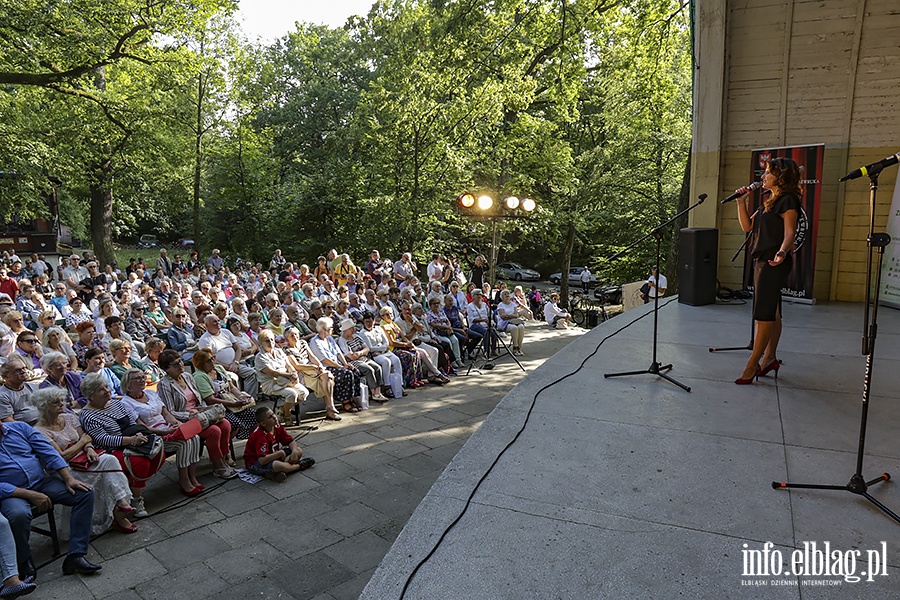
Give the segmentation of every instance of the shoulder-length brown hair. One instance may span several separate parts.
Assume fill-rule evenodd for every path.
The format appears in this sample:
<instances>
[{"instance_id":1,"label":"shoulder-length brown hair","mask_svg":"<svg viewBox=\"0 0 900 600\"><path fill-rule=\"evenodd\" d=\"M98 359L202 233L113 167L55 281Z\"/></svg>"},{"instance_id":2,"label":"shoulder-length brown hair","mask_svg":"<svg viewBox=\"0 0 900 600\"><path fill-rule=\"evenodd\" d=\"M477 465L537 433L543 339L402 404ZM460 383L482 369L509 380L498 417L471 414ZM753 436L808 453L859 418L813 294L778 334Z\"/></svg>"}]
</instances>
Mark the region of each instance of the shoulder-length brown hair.
<instances>
[{"instance_id":1,"label":"shoulder-length brown hair","mask_svg":"<svg viewBox=\"0 0 900 600\"><path fill-rule=\"evenodd\" d=\"M774 184L777 188L777 192L770 195L770 197L764 201L764 211L770 211L776 200L781 196L787 194L791 194L796 195L799 199L802 195L800 184L801 175L800 168L796 162L789 158L780 157L769 160L766 167L775 178Z\"/></svg>"}]
</instances>

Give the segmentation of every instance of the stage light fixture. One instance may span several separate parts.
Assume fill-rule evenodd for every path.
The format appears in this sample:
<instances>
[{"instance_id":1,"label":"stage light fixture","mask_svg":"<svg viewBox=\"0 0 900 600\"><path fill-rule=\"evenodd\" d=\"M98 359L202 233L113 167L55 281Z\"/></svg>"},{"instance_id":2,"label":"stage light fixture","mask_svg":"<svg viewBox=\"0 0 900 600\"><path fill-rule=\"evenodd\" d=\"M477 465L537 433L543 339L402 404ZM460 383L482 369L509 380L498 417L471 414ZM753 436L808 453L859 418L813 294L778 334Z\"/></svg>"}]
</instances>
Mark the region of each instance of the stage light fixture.
<instances>
[{"instance_id":1,"label":"stage light fixture","mask_svg":"<svg viewBox=\"0 0 900 600\"><path fill-rule=\"evenodd\" d=\"M503 203L506 209L510 210L514 210L518 208L520 204L520 202L518 198L514 196L510 196L504 199Z\"/></svg>"},{"instance_id":2,"label":"stage light fixture","mask_svg":"<svg viewBox=\"0 0 900 600\"><path fill-rule=\"evenodd\" d=\"M534 211L536 207L536 204L534 200L529 198L524 198L521 202L521 207L524 211L529 213Z\"/></svg>"},{"instance_id":3,"label":"stage light fixture","mask_svg":"<svg viewBox=\"0 0 900 600\"><path fill-rule=\"evenodd\" d=\"M493 198L487 195L483 195L478 198L477 203L479 209L485 211L490 209L493 205Z\"/></svg>"},{"instance_id":4,"label":"stage light fixture","mask_svg":"<svg viewBox=\"0 0 900 600\"><path fill-rule=\"evenodd\" d=\"M468 209L473 207L476 201L474 195L467 193L462 193L457 199L457 204L462 208Z\"/></svg>"}]
</instances>

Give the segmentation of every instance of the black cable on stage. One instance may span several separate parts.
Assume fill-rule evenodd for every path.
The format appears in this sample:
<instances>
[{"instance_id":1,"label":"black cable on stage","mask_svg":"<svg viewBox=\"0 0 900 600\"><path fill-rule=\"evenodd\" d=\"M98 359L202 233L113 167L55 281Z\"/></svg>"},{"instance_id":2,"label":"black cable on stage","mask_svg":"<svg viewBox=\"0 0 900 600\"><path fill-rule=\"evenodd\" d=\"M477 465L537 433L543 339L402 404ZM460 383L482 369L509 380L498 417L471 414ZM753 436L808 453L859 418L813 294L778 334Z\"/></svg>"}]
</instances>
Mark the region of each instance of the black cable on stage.
<instances>
[{"instance_id":1,"label":"black cable on stage","mask_svg":"<svg viewBox=\"0 0 900 600\"><path fill-rule=\"evenodd\" d=\"M722 285L717 281L717 286L716 297L717 303L724 304L736 304L740 305L747 304L746 299L752 296L745 290L734 290Z\"/></svg>"},{"instance_id":2,"label":"black cable on stage","mask_svg":"<svg viewBox=\"0 0 900 600\"><path fill-rule=\"evenodd\" d=\"M606 341L644 318L652 315L654 311L649 311L604 337L590 354L584 358L576 370L561 377L543 386L536 392L526 413L526 417L522 425L515 435L498 454L478 481L467 498L464 506L459 514L445 529L438 539L434 546L425 557L418 562L408 577L401 592L400 600L403 600L412 581L420 569L435 553L449 533L467 512L472 500L482 484L503 456L513 445L524 431L529 421L539 395L553 386L575 375L582 370L587 361L594 357ZM676 296L663 303L660 308L664 307L678 299Z\"/></svg>"}]
</instances>

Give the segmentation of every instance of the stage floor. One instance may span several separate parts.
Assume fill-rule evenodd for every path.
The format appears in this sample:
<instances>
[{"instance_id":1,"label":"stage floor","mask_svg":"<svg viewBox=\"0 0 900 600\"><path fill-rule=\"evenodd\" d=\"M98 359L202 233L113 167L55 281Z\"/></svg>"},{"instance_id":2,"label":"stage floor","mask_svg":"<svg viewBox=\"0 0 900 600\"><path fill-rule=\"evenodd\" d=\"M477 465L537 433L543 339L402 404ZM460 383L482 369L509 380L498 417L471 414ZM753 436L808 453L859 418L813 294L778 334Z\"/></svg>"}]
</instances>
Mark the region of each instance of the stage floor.
<instances>
[{"instance_id":1,"label":"stage floor","mask_svg":"<svg viewBox=\"0 0 900 600\"><path fill-rule=\"evenodd\" d=\"M772 490L772 480L845 485L855 471L866 357L861 354L863 304L785 305L780 374L747 386L735 386L749 351L710 353L708 347L740 346L749 342L750 305L685 306L670 297L660 304L658 360L675 365L668 374L692 388L690 393L651 373L607 380L603 374L647 368L652 360L653 318L649 304L612 319L566 347L513 388L450 463L414 513L361 596L370 600L398 599L412 571L435 547L441 534L464 511L463 516L418 571L405 594L406 599L433 599L757 598L897 598L900 573L900 526L862 497L845 491ZM880 308L863 475L870 480L887 471L900 479L900 310ZM900 488L892 481L870 487L870 494L900 513ZM830 575L822 574L813 560L828 542ZM525 424L523 432L495 465L491 465ZM487 470L491 470L468 506L467 499ZM769 566L768 572L750 562L761 559ZM809 575L788 574L805 566Z\"/></svg>"}]
</instances>

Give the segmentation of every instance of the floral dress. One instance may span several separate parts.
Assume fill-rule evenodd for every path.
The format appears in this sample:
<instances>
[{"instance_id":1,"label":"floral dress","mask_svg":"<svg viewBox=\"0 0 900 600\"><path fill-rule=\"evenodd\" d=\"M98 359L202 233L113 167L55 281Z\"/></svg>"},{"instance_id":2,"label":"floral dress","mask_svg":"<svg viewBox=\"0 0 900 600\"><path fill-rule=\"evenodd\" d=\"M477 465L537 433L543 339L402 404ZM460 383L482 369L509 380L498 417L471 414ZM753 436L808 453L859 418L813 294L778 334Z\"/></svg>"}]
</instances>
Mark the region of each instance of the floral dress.
<instances>
[{"instance_id":1,"label":"floral dress","mask_svg":"<svg viewBox=\"0 0 900 600\"><path fill-rule=\"evenodd\" d=\"M97 461L86 471L72 469L72 474L75 478L92 486L94 490L94 503L91 528L91 535L98 535L108 530L113 520L113 510L118 500L123 499L130 501L132 495L125 475L116 457L111 454L102 454ZM39 424L34 428L57 445L62 451L76 443L80 437L78 430L80 426L78 418L74 413L66 412L59 416L65 423L63 429L58 431ZM64 517L62 523L68 523L69 519ZM71 510L67 506L63 510Z\"/></svg>"}]
</instances>

